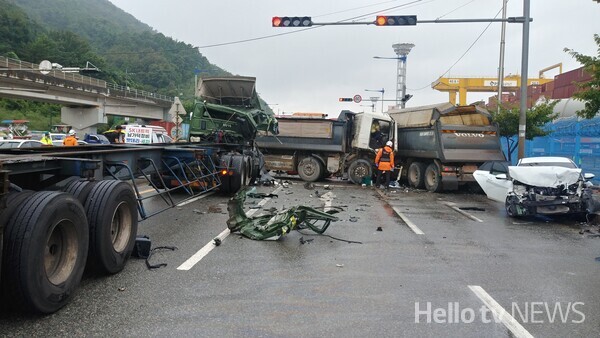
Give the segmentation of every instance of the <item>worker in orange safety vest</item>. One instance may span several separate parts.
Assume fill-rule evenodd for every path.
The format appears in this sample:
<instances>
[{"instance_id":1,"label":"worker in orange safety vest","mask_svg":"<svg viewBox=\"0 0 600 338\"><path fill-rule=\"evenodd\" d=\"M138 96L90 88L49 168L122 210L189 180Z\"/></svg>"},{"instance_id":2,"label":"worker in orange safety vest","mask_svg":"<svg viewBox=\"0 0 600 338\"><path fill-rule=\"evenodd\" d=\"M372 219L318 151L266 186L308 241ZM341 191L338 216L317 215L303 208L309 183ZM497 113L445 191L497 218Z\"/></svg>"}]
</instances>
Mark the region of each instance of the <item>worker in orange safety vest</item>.
<instances>
[{"instance_id":1,"label":"worker in orange safety vest","mask_svg":"<svg viewBox=\"0 0 600 338\"><path fill-rule=\"evenodd\" d=\"M74 146L78 145L78 143L76 137L76 132L72 129L71 129L68 134L68 135L63 141L63 145L66 146Z\"/></svg>"},{"instance_id":2,"label":"worker in orange safety vest","mask_svg":"<svg viewBox=\"0 0 600 338\"><path fill-rule=\"evenodd\" d=\"M394 168L394 158L393 145L392 141L387 141L386 145L378 151L375 159L375 163L378 169L378 173L376 183L376 185L382 188L380 185L383 177L385 174L385 185L382 187L386 189L389 187L390 179L390 174Z\"/></svg>"}]
</instances>

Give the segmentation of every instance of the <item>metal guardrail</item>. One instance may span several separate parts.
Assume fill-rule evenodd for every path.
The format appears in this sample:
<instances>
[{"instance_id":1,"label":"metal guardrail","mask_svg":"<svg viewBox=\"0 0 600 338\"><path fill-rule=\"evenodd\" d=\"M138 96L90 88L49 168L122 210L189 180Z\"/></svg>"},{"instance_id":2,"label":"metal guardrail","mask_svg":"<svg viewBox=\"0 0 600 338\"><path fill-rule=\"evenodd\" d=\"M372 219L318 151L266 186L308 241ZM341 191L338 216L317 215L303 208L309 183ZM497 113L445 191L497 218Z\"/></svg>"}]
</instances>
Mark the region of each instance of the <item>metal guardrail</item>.
<instances>
[{"instance_id":1,"label":"metal guardrail","mask_svg":"<svg viewBox=\"0 0 600 338\"><path fill-rule=\"evenodd\" d=\"M103 80L98 79L73 73L64 72L58 69L48 70L46 74L42 74L39 69L39 65L24 61L4 57L0 55L0 73L6 72L7 77L15 77L20 79L38 82L65 87L65 85L51 80L47 80L48 78L68 81L89 86L107 89L103 91L95 91L110 94L110 90L114 90L124 94L124 97L147 99L155 99L164 101L173 102L174 98L169 96L136 89L132 89L128 87L110 83ZM73 89L89 91L89 88L85 88L69 85L68 87Z\"/></svg>"}]
</instances>

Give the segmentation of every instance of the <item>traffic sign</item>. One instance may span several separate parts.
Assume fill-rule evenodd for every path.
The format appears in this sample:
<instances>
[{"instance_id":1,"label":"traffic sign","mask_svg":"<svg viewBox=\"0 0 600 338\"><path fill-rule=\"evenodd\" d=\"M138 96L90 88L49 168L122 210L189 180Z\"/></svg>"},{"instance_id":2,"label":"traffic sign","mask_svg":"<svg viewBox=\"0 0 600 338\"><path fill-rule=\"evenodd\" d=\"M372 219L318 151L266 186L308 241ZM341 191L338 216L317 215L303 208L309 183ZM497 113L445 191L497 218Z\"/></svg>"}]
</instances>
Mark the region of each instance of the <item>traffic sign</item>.
<instances>
[{"instance_id":1,"label":"traffic sign","mask_svg":"<svg viewBox=\"0 0 600 338\"><path fill-rule=\"evenodd\" d=\"M357 95L359 94L355 95L353 98L353 100L355 103L359 103L363 100L362 99L361 95Z\"/></svg>"}]
</instances>

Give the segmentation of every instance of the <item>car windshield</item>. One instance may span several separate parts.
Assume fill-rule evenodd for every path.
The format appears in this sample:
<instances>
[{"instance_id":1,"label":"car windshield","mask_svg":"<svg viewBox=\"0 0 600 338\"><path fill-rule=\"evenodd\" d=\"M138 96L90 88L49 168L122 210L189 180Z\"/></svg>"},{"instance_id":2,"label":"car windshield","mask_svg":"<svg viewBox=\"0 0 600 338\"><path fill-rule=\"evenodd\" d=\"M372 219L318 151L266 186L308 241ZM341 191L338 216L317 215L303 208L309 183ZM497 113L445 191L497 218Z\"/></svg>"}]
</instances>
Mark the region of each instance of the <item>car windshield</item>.
<instances>
[{"instance_id":1,"label":"car windshield","mask_svg":"<svg viewBox=\"0 0 600 338\"><path fill-rule=\"evenodd\" d=\"M0 148L5 148L3 149L12 148L18 148L20 143L18 142L0 142Z\"/></svg>"}]
</instances>

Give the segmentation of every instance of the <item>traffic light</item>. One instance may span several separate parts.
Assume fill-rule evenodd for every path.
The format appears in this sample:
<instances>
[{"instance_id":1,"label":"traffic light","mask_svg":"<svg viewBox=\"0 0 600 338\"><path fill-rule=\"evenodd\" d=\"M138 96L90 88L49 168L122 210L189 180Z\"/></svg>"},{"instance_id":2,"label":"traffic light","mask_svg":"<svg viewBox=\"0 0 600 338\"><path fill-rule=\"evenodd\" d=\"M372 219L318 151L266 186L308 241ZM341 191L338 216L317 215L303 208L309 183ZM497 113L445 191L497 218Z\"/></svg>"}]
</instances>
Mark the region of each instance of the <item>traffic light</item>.
<instances>
[{"instance_id":1,"label":"traffic light","mask_svg":"<svg viewBox=\"0 0 600 338\"><path fill-rule=\"evenodd\" d=\"M354 100L351 98L339 98L339 102L351 102Z\"/></svg>"},{"instance_id":2,"label":"traffic light","mask_svg":"<svg viewBox=\"0 0 600 338\"><path fill-rule=\"evenodd\" d=\"M309 27L313 25L311 17L272 17L272 26L275 27Z\"/></svg>"},{"instance_id":3,"label":"traffic light","mask_svg":"<svg viewBox=\"0 0 600 338\"><path fill-rule=\"evenodd\" d=\"M413 25L417 25L417 15L405 15L403 16L377 16L375 23L378 26L394 26Z\"/></svg>"}]
</instances>

